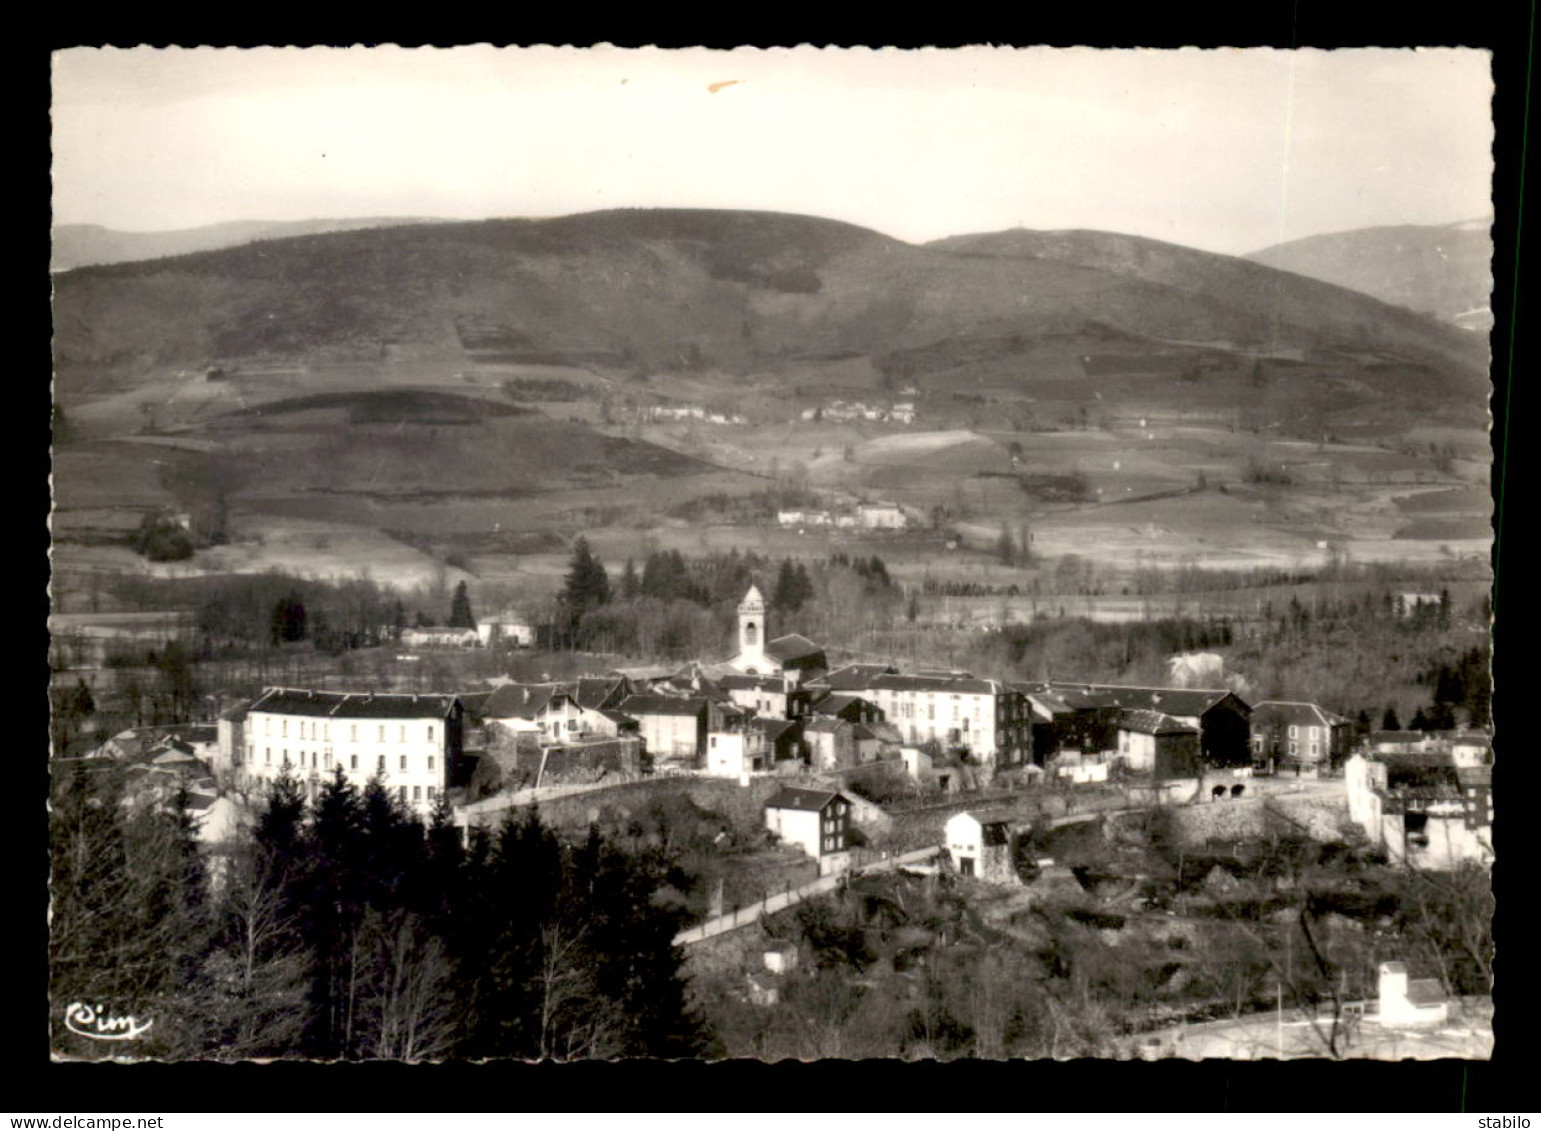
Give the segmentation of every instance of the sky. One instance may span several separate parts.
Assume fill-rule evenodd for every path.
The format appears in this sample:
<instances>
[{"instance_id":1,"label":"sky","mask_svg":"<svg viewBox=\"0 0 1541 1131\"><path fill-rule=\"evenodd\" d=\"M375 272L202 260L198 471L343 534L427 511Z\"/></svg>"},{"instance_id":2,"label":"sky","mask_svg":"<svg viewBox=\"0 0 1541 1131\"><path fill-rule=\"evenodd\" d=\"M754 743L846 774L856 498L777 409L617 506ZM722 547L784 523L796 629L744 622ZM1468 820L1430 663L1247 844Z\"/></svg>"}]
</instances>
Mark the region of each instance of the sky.
<instances>
[{"instance_id":1,"label":"sky","mask_svg":"<svg viewBox=\"0 0 1541 1131\"><path fill-rule=\"evenodd\" d=\"M53 56L54 221L140 231L188 228L226 221L330 218L552 216L612 207L751 208L848 220L912 242L994 230L1092 228L1140 235L1236 255L1305 236L1377 225L1455 223L1491 213L1491 58L1481 50L1134 50L973 48L938 50L452 48L417 50L392 48L68 49Z\"/></svg>"}]
</instances>

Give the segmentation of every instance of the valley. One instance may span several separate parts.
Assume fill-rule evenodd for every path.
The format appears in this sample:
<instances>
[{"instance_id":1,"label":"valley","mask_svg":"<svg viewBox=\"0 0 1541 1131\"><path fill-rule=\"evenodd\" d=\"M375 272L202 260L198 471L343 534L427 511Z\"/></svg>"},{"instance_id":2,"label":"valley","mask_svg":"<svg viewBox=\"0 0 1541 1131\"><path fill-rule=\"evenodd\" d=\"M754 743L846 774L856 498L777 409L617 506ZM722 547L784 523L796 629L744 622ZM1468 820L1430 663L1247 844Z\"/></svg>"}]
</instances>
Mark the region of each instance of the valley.
<instances>
[{"instance_id":1,"label":"valley","mask_svg":"<svg viewBox=\"0 0 1541 1131\"><path fill-rule=\"evenodd\" d=\"M1467 333L1335 287L1227 257L1109 233L996 233L912 246L848 224L775 214L636 210L548 220L393 226L301 236L165 259L79 269L58 275L54 552L66 604L74 577L97 571L215 573L284 569L318 577L371 574L419 585L437 572L537 590L553 584L578 533L616 562L661 548L729 549L812 557L871 544L903 578L973 580L1068 596L1056 562L1085 559L1113 579L1145 569L1303 570L1345 560L1468 574L1485 563L1491 539L1484 348ZM121 545L147 514L171 512L196 525L217 511L223 534L178 563L147 563ZM777 521L777 499L835 507L895 503L907 518L904 532L789 528ZM1020 561L997 561L1002 535L1029 540Z\"/></svg>"}]
</instances>

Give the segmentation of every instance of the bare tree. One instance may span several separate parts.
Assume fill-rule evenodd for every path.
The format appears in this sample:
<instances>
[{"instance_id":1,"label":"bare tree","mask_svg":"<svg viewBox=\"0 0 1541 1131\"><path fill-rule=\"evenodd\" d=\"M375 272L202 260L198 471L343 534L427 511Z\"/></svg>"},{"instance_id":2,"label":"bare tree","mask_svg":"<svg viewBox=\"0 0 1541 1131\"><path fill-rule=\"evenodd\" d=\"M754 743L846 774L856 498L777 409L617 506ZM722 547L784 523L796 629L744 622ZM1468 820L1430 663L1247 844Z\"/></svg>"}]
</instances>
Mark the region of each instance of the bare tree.
<instances>
[{"instance_id":1,"label":"bare tree","mask_svg":"<svg viewBox=\"0 0 1541 1131\"><path fill-rule=\"evenodd\" d=\"M294 918L286 909L284 895L288 866L254 844L248 834L234 849L220 875L221 910L225 921L225 947L211 955L209 969L212 985L208 1009L219 1033L217 1054L222 1060L281 1053L292 1048L301 1034L306 987L304 957L295 943Z\"/></svg>"},{"instance_id":2,"label":"bare tree","mask_svg":"<svg viewBox=\"0 0 1541 1131\"><path fill-rule=\"evenodd\" d=\"M416 914L398 911L384 916L372 911L366 917L363 931L375 977L366 1010L372 1021L372 1036L362 1043L376 1057L412 1061L441 1058L451 1052L458 1030L451 966L441 942L429 932Z\"/></svg>"}]
</instances>

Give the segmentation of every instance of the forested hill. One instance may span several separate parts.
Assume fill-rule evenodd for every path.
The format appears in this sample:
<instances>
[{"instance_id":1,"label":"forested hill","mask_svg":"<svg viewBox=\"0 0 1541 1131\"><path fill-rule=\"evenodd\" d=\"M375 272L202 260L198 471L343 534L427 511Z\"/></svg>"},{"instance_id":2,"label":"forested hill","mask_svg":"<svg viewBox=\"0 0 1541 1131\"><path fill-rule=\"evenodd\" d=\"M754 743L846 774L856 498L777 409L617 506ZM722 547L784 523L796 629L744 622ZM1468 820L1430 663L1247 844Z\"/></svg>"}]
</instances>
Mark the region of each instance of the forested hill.
<instances>
[{"instance_id":1,"label":"forested hill","mask_svg":"<svg viewBox=\"0 0 1541 1131\"><path fill-rule=\"evenodd\" d=\"M378 359L388 348L463 360L468 353L558 363L750 374L802 359L901 356L943 375L985 344L1004 357L1051 339L1072 349L1119 338L1237 351L1328 351L1351 365L1365 361L1422 366L1473 389L1486 374L1485 343L1452 327L1341 288L1241 260L1109 233L1006 233L959 237L920 247L836 221L772 213L634 209L559 218L409 225L304 236L160 260L85 268L56 277L56 357L61 379L236 359Z\"/></svg>"}]
</instances>

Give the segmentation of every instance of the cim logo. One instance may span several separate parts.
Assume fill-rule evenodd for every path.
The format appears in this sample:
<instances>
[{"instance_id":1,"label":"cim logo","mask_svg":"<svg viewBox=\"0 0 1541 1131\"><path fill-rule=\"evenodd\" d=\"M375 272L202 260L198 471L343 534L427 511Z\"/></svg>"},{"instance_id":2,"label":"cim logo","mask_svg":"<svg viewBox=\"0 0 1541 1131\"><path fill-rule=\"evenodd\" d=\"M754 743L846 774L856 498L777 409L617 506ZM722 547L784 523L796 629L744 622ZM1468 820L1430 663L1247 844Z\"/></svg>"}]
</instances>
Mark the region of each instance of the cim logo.
<instances>
[{"instance_id":1,"label":"cim logo","mask_svg":"<svg viewBox=\"0 0 1541 1131\"><path fill-rule=\"evenodd\" d=\"M137 1039L152 1027L153 1020L138 1021L133 1015L113 1015L108 1013L102 1005L93 1006L75 1002L67 1006L64 1015L65 1027L71 1032L89 1039L119 1041Z\"/></svg>"}]
</instances>

